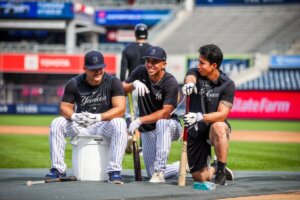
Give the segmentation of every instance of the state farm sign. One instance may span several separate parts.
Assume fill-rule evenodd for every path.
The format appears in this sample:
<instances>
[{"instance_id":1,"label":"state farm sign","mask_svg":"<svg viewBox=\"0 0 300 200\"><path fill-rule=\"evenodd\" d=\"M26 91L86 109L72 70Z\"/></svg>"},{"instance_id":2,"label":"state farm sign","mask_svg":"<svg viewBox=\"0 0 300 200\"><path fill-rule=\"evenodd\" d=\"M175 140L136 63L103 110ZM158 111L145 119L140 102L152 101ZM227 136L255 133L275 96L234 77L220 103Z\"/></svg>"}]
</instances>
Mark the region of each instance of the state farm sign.
<instances>
[{"instance_id":1,"label":"state farm sign","mask_svg":"<svg viewBox=\"0 0 300 200\"><path fill-rule=\"evenodd\" d=\"M233 108L230 113L229 117L234 118L244 118L267 119L300 119L300 105L297 101L300 97L300 92L278 91L236 91Z\"/></svg>"}]
</instances>

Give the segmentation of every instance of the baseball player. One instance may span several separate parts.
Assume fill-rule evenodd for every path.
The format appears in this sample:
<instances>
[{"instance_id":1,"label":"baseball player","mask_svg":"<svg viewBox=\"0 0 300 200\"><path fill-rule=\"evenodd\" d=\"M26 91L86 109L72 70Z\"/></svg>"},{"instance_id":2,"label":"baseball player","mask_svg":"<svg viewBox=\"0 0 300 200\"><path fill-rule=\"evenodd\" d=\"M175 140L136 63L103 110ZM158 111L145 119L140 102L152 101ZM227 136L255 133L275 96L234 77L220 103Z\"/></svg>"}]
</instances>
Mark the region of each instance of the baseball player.
<instances>
[{"instance_id":1,"label":"baseball player","mask_svg":"<svg viewBox=\"0 0 300 200\"><path fill-rule=\"evenodd\" d=\"M123 83L123 85L125 92L129 92L135 89L138 94L139 117L130 123L129 132L133 133L137 128L141 133L143 144L143 156L148 177L151 178L149 182L154 183L160 183L165 182L165 178L178 175L179 169L179 165L166 165L171 146L171 141L179 138L181 130L182 129L176 115L172 115L172 111L177 107L178 87L178 83L174 77L169 73L165 71L167 57L165 51L159 47L150 47L145 54L146 61L145 65L141 65L136 68Z\"/></svg>"},{"instance_id":2,"label":"baseball player","mask_svg":"<svg viewBox=\"0 0 300 200\"><path fill-rule=\"evenodd\" d=\"M187 144L188 162L192 177L197 181L210 181L215 174L214 183L222 185L226 185L226 180L234 180L233 174L230 169L226 167L229 140L231 129L229 124L226 119L232 107L234 98L235 86L233 81L219 69L223 59L223 54L220 48L215 45L211 44L200 47L199 51L199 61L198 68L193 68L188 70L182 90L185 95L190 95L190 112L184 116L185 126L189 127ZM214 150L217 158L212 167L210 167L211 153L211 145L214 146Z\"/></svg>"},{"instance_id":3,"label":"baseball player","mask_svg":"<svg viewBox=\"0 0 300 200\"><path fill-rule=\"evenodd\" d=\"M51 161L51 168L45 179L57 178L66 176L66 165L64 161L65 149L65 138L70 137L72 138L78 135L99 135L111 138L109 161L107 168L108 177L108 181L117 184L122 184L121 169L122 171L122 161L127 141L126 122L122 117L125 111L125 94L120 80L112 75L105 73L104 69L106 65L102 54L97 51L90 51L85 55L84 62L84 67L85 73L77 76L68 81L66 85L60 108L62 116L53 120L50 127L50 133L49 137Z\"/></svg>"},{"instance_id":4,"label":"baseball player","mask_svg":"<svg viewBox=\"0 0 300 200\"><path fill-rule=\"evenodd\" d=\"M126 76L126 71L130 72L127 74L129 74L134 70L136 66L143 64L145 64L145 58L143 58L143 57L146 52L146 51L151 45L147 43L148 33L148 28L145 24L141 23L139 23L134 27L135 37L136 41L128 45L122 52L120 77L121 81L124 81ZM137 113L138 108L137 103L137 94L134 90L132 93L133 106L133 110L135 117L138 117L138 111ZM127 100L125 116L125 117L127 125L128 127L131 121L129 101ZM129 140L126 150L126 153L131 153L132 151L132 142L133 141ZM142 144L141 140L140 143L140 149L142 145Z\"/></svg>"}]
</instances>

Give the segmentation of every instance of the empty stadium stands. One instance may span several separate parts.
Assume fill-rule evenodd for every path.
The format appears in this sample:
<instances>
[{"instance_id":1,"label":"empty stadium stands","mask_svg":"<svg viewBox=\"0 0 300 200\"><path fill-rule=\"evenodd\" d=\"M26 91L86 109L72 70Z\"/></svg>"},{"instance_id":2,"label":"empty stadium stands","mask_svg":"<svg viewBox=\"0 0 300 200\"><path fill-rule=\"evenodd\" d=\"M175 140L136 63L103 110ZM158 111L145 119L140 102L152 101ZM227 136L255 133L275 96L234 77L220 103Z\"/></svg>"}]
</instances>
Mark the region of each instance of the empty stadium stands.
<instances>
[{"instance_id":1,"label":"empty stadium stands","mask_svg":"<svg viewBox=\"0 0 300 200\"><path fill-rule=\"evenodd\" d=\"M300 69L270 69L257 78L250 81L244 83L238 86L237 87L238 90L261 90L292 91L299 91L300 89Z\"/></svg>"},{"instance_id":2,"label":"empty stadium stands","mask_svg":"<svg viewBox=\"0 0 300 200\"><path fill-rule=\"evenodd\" d=\"M264 53L277 52L282 52L287 51L300 36L300 4L293 5L267 6L242 6L204 7L196 7L194 11L173 30L167 33L164 40L157 44L164 47L168 53L175 54L182 54L195 53L202 44L214 43L220 46L225 53L249 53L260 52Z\"/></svg>"}]
</instances>

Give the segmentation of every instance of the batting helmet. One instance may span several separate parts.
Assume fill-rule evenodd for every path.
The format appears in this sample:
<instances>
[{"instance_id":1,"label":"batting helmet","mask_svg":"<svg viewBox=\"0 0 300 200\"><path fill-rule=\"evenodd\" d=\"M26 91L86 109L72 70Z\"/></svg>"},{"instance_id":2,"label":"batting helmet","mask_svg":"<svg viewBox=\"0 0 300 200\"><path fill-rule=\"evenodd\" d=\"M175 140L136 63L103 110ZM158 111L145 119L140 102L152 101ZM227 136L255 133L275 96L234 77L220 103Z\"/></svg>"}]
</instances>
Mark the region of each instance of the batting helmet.
<instances>
[{"instance_id":1,"label":"batting helmet","mask_svg":"<svg viewBox=\"0 0 300 200\"><path fill-rule=\"evenodd\" d=\"M148 29L146 25L142 23L140 23L136 25L135 28L135 37L138 39L147 39L148 35Z\"/></svg>"}]
</instances>

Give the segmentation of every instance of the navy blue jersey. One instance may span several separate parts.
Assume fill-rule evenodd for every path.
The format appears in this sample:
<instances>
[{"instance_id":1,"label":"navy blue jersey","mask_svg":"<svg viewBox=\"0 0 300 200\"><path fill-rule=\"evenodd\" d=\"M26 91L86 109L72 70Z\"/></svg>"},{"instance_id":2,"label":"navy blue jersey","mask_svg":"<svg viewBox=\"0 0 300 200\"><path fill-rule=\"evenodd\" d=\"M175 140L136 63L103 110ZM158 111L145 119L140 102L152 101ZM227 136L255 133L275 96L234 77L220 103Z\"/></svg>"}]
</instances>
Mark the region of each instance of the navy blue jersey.
<instances>
[{"instance_id":1,"label":"navy blue jersey","mask_svg":"<svg viewBox=\"0 0 300 200\"><path fill-rule=\"evenodd\" d=\"M142 57L145 55L146 51L151 45L147 43L141 43L135 42L130 44L122 51L121 68L120 77L121 81L124 81L125 79L126 71L128 70L130 74L138 65L145 64L145 59Z\"/></svg>"},{"instance_id":2,"label":"navy blue jersey","mask_svg":"<svg viewBox=\"0 0 300 200\"><path fill-rule=\"evenodd\" d=\"M198 94L192 94L190 104L190 112L199 112L206 113L217 112L218 106L221 101L225 101L229 102L233 104L234 98L235 89L235 85L233 81L225 74L220 70L220 76L217 81L214 82L209 80L205 77L201 76L197 68L193 68L188 70L187 75L195 75L197 80L196 85Z\"/></svg>"},{"instance_id":3,"label":"navy blue jersey","mask_svg":"<svg viewBox=\"0 0 300 200\"><path fill-rule=\"evenodd\" d=\"M76 113L81 113L79 112L86 111L92 113L102 113L107 111L112 108L112 97L117 96L125 96L124 90L121 83L119 79L111 75L104 73L100 85L94 86L89 85L86 79L86 74L82 74L75 77L70 80L66 83L64 94L62 100L64 102L71 103L76 105Z\"/></svg>"},{"instance_id":4,"label":"navy blue jersey","mask_svg":"<svg viewBox=\"0 0 300 200\"><path fill-rule=\"evenodd\" d=\"M197 68L193 68L188 70L187 75L195 75L197 80L196 85L198 93L197 94L193 93L191 94L190 107L190 112L200 112L204 114L208 113L217 112L220 101L225 101L229 102L233 104L234 98L235 89L235 85L233 81L225 74L220 70L220 77L214 82L209 80L205 77L201 76ZM195 129L195 127L189 129L189 136L197 138L197 137L201 137L199 133L203 133L204 135L208 136L209 130L211 125L203 122L198 122L198 130Z\"/></svg>"},{"instance_id":5,"label":"navy blue jersey","mask_svg":"<svg viewBox=\"0 0 300 200\"><path fill-rule=\"evenodd\" d=\"M129 76L125 81L127 83L133 83L136 79L140 81L146 85L150 92L143 97L139 96L138 99L138 103L140 116L143 116L151 114L154 112L163 108L163 105L171 105L175 108L177 107L178 89L178 83L174 76L167 72L166 71L164 75L161 80L157 84L153 84L150 79L147 71L145 65L139 65ZM144 124L138 129L142 132L146 132L156 129L155 122L150 124Z\"/></svg>"}]
</instances>

